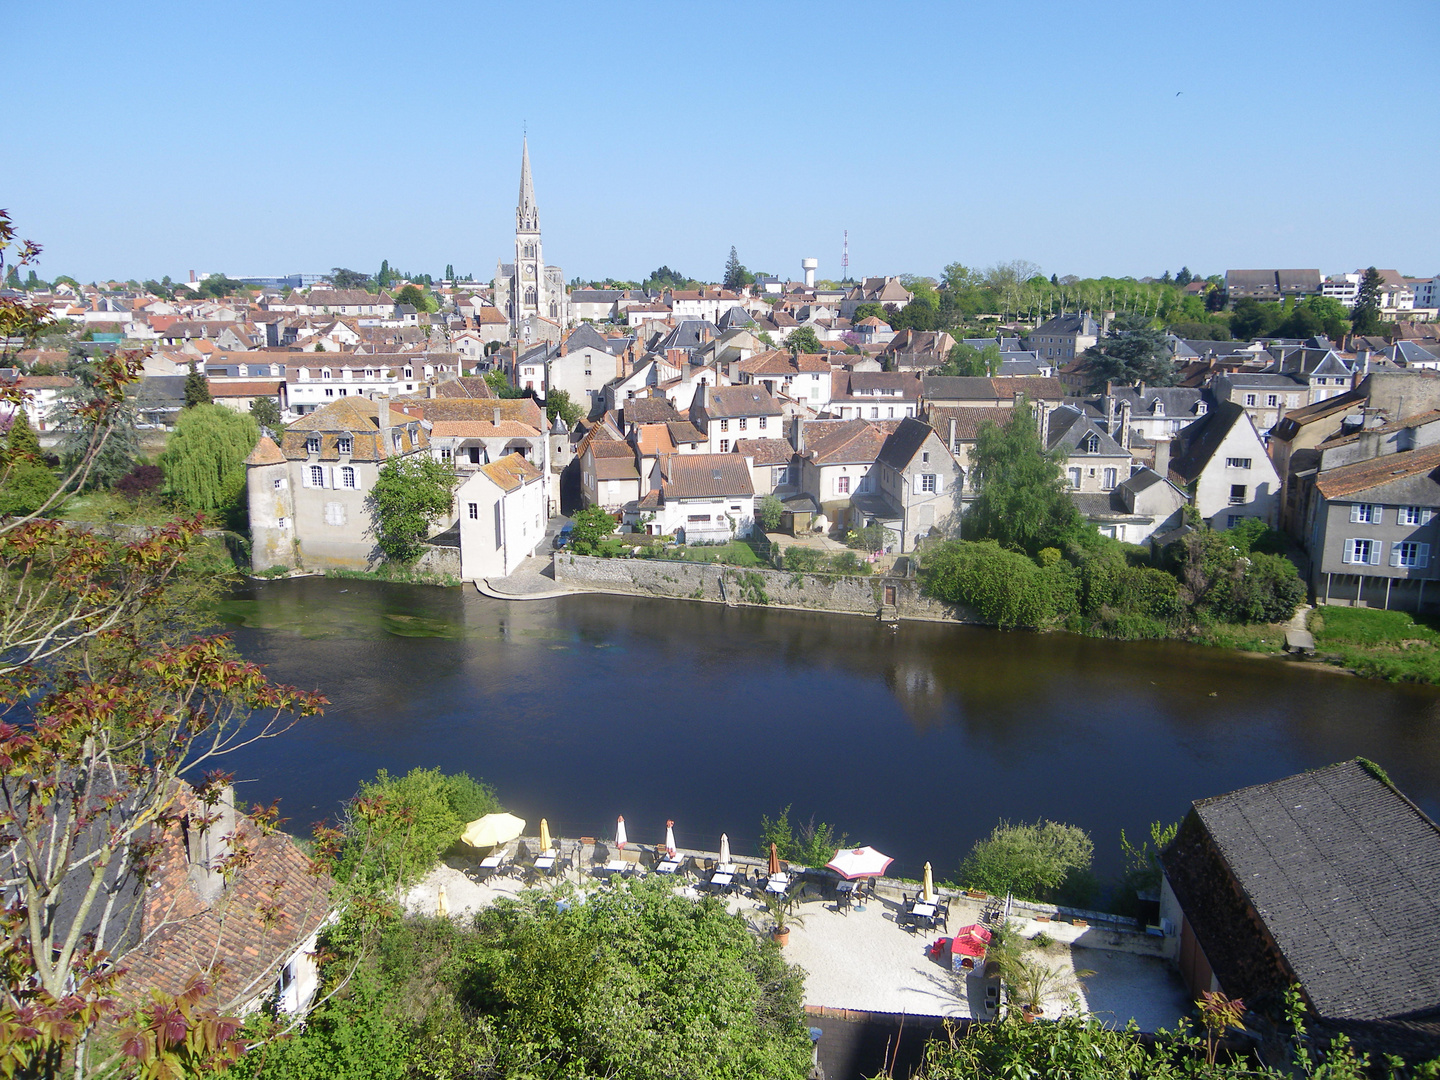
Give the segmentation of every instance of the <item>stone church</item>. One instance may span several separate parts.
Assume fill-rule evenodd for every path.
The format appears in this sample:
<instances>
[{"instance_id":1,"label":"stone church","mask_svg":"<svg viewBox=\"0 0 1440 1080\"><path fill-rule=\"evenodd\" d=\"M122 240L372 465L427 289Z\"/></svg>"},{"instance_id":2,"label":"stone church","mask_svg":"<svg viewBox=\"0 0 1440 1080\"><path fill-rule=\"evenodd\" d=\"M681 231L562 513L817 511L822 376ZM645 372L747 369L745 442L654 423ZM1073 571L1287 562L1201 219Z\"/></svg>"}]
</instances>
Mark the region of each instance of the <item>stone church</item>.
<instances>
[{"instance_id":1,"label":"stone church","mask_svg":"<svg viewBox=\"0 0 1440 1080\"><path fill-rule=\"evenodd\" d=\"M513 263L498 262L493 284L495 307L508 317L513 333L522 344L553 337L537 319L547 320L563 330L572 322L562 267L546 265L543 258L539 218L534 196L527 139L523 145L519 200L516 213L515 258Z\"/></svg>"}]
</instances>

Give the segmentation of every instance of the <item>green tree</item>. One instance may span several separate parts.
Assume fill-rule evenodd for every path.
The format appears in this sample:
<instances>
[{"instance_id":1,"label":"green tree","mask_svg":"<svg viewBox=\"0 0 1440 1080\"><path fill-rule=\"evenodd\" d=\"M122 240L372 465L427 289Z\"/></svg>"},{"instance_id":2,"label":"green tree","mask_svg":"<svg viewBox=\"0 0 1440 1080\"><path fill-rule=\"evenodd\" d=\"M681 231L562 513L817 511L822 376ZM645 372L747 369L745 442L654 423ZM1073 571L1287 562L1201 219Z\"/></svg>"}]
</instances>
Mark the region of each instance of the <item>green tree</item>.
<instances>
[{"instance_id":1,"label":"green tree","mask_svg":"<svg viewBox=\"0 0 1440 1080\"><path fill-rule=\"evenodd\" d=\"M503 371L497 369L486 373L483 377L486 383L499 398L506 399L513 399L525 396L525 391L513 385Z\"/></svg>"},{"instance_id":2,"label":"green tree","mask_svg":"<svg viewBox=\"0 0 1440 1080\"><path fill-rule=\"evenodd\" d=\"M1176 381L1176 370L1166 348L1164 332L1153 326L1148 318L1142 315L1118 315L1103 341L1085 351L1092 392L1103 392L1107 382L1122 384L1144 383L1153 386L1170 386Z\"/></svg>"},{"instance_id":3,"label":"green tree","mask_svg":"<svg viewBox=\"0 0 1440 1080\"><path fill-rule=\"evenodd\" d=\"M848 834L836 836L834 828L825 822L816 823L813 814L809 820L793 827L788 816L792 806L787 805L773 821L762 814L760 830L760 855L768 855L770 846L774 844L778 858L812 868L825 867L848 842Z\"/></svg>"},{"instance_id":4,"label":"green tree","mask_svg":"<svg viewBox=\"0 0 1440 1080\"><path fill-rule=\"evenodd\" d=\"M446 281L453 283L456 279L455 277L454 264L446 264L444 275Z\"/></svg>"},{"instance_id":5,"label":"green tree","mask_svg":"<svg viewBox=\"0 0 1440 1080\"><path fill-rule=\"evenodd\" d=\"M433 312L438 310L438 302L433 295L415 284L406 284L394 295L394 299L397 304L408 304L414 307L417 312Z\"/></svg>"},{"instance_id":6,"label":"green tree","mask_svg":"<svg viewBox=\"0 0 1440 1080\"><path fill-rule=\"evenodd\" d=\"M334 267L329 274L330 282L335 289L354 289L365 288L372 280L368 274L340 267Z\"/></svg>"},{"instance_id":7,"label":"green tree","mask_svg":"<svg viewBox=\"0 0 1440 1080\"><path fill-rule=\"evenodd\" d=\"M184 408L190 408L200 405L211 404L211 397L207 378L197 370L195 362L191 360L184 385Z\"/></svg>"},{"instance_id":8,"label":"green tree","mask_svg":"<svg viewBox=\"0 0 1440 1080\"><path fill-rule=\"evenodd\" d=\"M453 505L454 465L438 461L427 454L415 454L407 457L388 459L379 471L375 485L367 498L377 545L388 561L404 565L413 564L423 552L425 541L435 524L449 513Z\"/></svg>"},{"instance_id":9,"label":"green tree","mask_svg":"<svg viewBox=\"0 0 1440 1080\"><path fill-rule=\"evenodd\" d=\"M1230 327L1232 333L1237 340L1246 340L1273 335L1285 318L1285 313L1279 304L1262 302L1248 297L1237 301L1231 314Z\"/></svg>"},{"instance_id":10,"label":"green tree","mask_svg":"<svg viewBox=\"0 0 1440 1080\"><path fill-rule=\"evenodd\" d=\"M757 512L762 530L768 533L778 530L782 522L784 510L784 504L775 494L771 493L764 496L760 501Z\"/></svg>"},{"instance_id":11,"label":"green tree","mask_svg":"<svg viewBox=\"0 0 1440 1080\"><path fill-rule=\"evenodd\" d=\"M755 277L746 270L739 260L736 248L732 245L724 274L723 285L726 289L737 290L754 283Z\"/></svg>"},{"instance_id":12,"label":"green tree","mask_svg":"<svg viewBox=\"0 0 1440 1080\"><path fill-rule=\"evenodd\" d=\"M62 435L58 448L62 473L79 475L82 488L110 487L133 468L138 454L139 439L135 401L128 395L110 405L103 364L72 350L68 372L76 381L75 385L59 391L52 419ZM105 409L97 409L104 402Z\"/></svg>"},{"instance_id":13,"label":"green tree","mask_svg":"<svg viewBox=\"0 0 1440 1080\"><path fill-rule=\"evenodd\" d=\"M1022 899L1045 901L1057 895L1069 877L1089 872L1093 858L1093 842L1087 833L1079 827L1041 819L1033 824L1000 822L987 839L978 840L960 867L961 880L970 888L981 889L999 896L1012 893Z\"/></svg>"},{"instance_id":14,"label":"green tree","mask_svg":"<svg viewBox=\"0 0 1440 1080\"><path fill-rule=\"evenodd\" d=\"M1195 280L1194 276L1187 266L1182 266L1181 270L1175 275L1174 284L1177 288L1183 288Z\"/></svg>"},{"instance_id":15,"label":"green tree","mask_svg":"<svg viewBox=\"0 0 1440 1080\"><path fill-rule=\"evenodd\" d=\"M572 531L571 548L579 554L590 554L596 549L602 540L614 534L617 525L613 515L600 506L589 506L577 512L572 519Z\"/></svg>"},{"instance_id":16,"label":"green tree","mask_svg":"<svg viewBox=\"0 0 1440 1080\"><path fill-rule=\"evenodd\" d=\"M824 348L812 326L800 326L791 332L786 339L786 346L793 354L800 353L813 354L823 352Z\"/></svg>"},{"instance_id":17,"label":"green tree","mask_svg":"<svg viewBox=\"0 0 1440 1080\"><path fill-rule=\"evenodd\" d=\"M1035 555L1043 548L1063 548L1093 535L1070 498L1062 476L1063 450L1048 454L1042 446L1030 406L1022 399L1003 426L987 420L980 428L970 470L979 494L965 514L963 522L966 538L995 540L1003 546Z\"/></svg>"},{"instance_id":18,"label":"green tree","mask_svg":"<svg viewBox=\"0 0 1440 1080\"><path fill-rule=\"evenodd\" d=\"M244 462L259 439L258 426L250 416L216 404L201 404L182 410L160 460L170 493L184 505L201 510L233 511L238 508L245 492L246 476Z\"/></svg>"},{"instance_id":19,"label":"green tree","mask_svg":"<svg viewBox=\"0 0 1440 1080\"><path fill-rule=\"evenodd\" d=\"M281 413L277 400L262 396L251 399L250 414L260 429L277 441L285 433Z\"/></svg>"},{"instance_id":20,"label":"green tree","mask_svg":"<svg viewBox=\"0 0 1440 1080\"><path fill-rule=\"evenodd\" d=\"M1374 335L1380 333L1382 326L1380 306L1381 290L1384 283L1383 277L1375 266L1371 266L1363 273L1359 286L1356 301L1351 313L1351 320L1354 333L1361 335Z\"/></svg>"},{"instance_id":21,"label":"green tree","mask_svg":"<svg viewBox=\"0 0 1440 1080\"><path fill-rule=\"evenodd\" d=\"M867 302L857 306L851 317L852 325L857 324L870 317L878 318L883 322L885 318L885 310L879 303Z\"/></svg>"},{"instance_id":22,"label":"green tree","mask_svg":"<svg viewBox=\"0 0 1440 1080\"><path fill-rule=\"evenodd\" d=\"M1050 626L1069 615L1076 605L1077 584L1072 568L1058 557L1042 567L1024 554L1003 548L993 540L948 542L926 554L921 574L927 593L947 602L970 607L982 621L1004 628L1022 627L1033 628Z\"/></svg>"},{"instance_id":23,"label":"green tree","mask_svg":"<svg viewBox=\"0 0 1440 1080\"><path fill-rule=\"evenodd\" d=\"M1003 359L998 344L992 343L978 349L962 341L957 343L950 349L945 363L930 373L936 375L986 377L999 374Z\"/></svg>"},{"instance_id":24,"label":"green tree","mask_svg":"<svg viewBox=\"0 0 1440 1080\"><path fill-rule=\"evenodd\" d=\"M558 415L568 427L573 429L576 423L585 416L580 406L572 401L566 390L552 389L547 393L545 401L545 410L547 419L552 422Z\"/></svg>"},{"instance_id":25,"label":"green tree","mask_svg":"<svg viewBox=\"0 0 1440 1080\"><path fill-rule=\"evenodd\" d=\"M37 512L50 501L60 485L53 471L45 465L38 439L23 410L17 410L14 414L0 461L0 517L21 516Z\"/></svg>"}]
</instances>

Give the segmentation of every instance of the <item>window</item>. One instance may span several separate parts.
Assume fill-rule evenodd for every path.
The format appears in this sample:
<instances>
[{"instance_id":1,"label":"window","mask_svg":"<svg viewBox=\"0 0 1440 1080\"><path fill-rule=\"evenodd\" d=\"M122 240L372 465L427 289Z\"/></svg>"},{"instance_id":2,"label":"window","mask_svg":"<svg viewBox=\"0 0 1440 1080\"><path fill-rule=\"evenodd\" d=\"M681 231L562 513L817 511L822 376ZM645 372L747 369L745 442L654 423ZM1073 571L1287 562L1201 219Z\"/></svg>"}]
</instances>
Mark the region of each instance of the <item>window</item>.
<instances>
[{"instance_id":1,"label":"window","mask_svg":"<svg viewBox=\"0 0 1440 1080\"><path fill-rule=\"evenodd\" d=\"M342 455L348 455L352 453L353 442L351 437L347 436L342 436L337 441L337 450Z\"/></svg>"},{"instance_id":2,"label":"window","mask_svg":"<svg viewBox=\"0 0 1440 1080\"><path fill-rule=\"evenodd\" d=\"M1360 538L1346 539L1342 560L1346 564L1359 564L1378 565L1380 544L1376 541Z\"/></svg>"},{"instance_id":3,"label":"window","mask_svg":"<svg viewBox=\"0 0 1440 1080\"><path fill-rule=\"evenodd\" d=\"M1233 529L1245 519L1245 515L1235 514L1228 514L1226 521L1226 529Z\"/></svg>"},{"instance_id":4,"label":"window","mask_svg":"<svg viewBox=\"0 0 1440 1080\"><path fill-rule=\"evenodd\" d=\"M928 451L922 451L921 455L921 459L922 463L929 463L930 455Z\"/></svg>"},{"instance_id":5,"label":"window","mask_svg":"<svg viewBox=\"0 0 1440 1080\"><path fill-rule=\"evenodd\" d=\"M321 375L323 379L330 379L333 377L331 369L326 368L322 370Z\"/></svg>"},{"instance_id":6,"label":"window","mask_svg":"<svg viewBox=\"0 0 1440 1080\"><path fill-rule=\"evenodd\" d=\"M440 458L442 462L444 462L452 460L453 452L451 447L442 447L440 451Z\"/></svg>"},{"instance_id":7,"label":"window","mask_svg":"<svg viewBox=\"0 0 1440 1080\"><path fill-rule=\"evenodd\" d=\"M283 478L276 478L273 482L274 489L278 490L283 489L285 482Z\"/></svg>"},{"instance_id":8,"label":"window","mask_svg":"<svg viewBox=\"0 0 1440 1080\"><path fill-rule=\"evenodd\" d=\"M1327 381L1326 377L1317 377L1315 380L1316 385L1322 386L1326 385Z\"/></svg>"},{"instance_id":9,"label":"window","mask_svg":"<svg viewBox=\"0 0 1440 1080\"><path fill-rule=\"evenodd\" d=\"M340 468L341 483L341 487L348 489L356 489L356 477L355 468L348 466L344 466Z\"/></svg>"},{"instance_id":10,"label":"window","mask_svg":"<svg viewBox=\"0 0 1440 1080\"><path fill-rule=\"evenodd\" d=\"M1231 505L1239 505L1246 502L1247 490L1247 485L1231 485L1230 492L1229 501Z\"/></svg>"},{"instance_id":11,"label":"window","mask_svg":"<svg viewBox=\"0 0 1440 1080\"><path fill-rule=\"evenodd\" d=\"M1252 465L1252 458L1244 458L1226 457L1226 468L1249 469Z\"/></svg>"},{"instance_id":12,"label":"window","mask_svg":"<svg viewBox=\"0 0 1440 1080\"><path fill-rule=\"evenodd\" d=\"M1428 566L1429 553L1429 545L1412 541L1396 543L1392 545L1390 565L1395 567L1416 568L1423 568Z\"/></svg>"},{"instance_id":13,"label":"window","mask_svg":"<svg viewBox=\"0 0 1440 1080\"><path fill-rule=\"evenodd\" d=\"M1072 488L1079 488L1081 483L1081 470L1078 466L1067 469L1069 483Z\"/></svg>"},{"instance_id":14,"label":"window","mask_svg":"<svg viewBox=\"0 0 1440 1080\"><path fill-rule=\"evenodd\" d=\"M706 514L702 515L687 515L687 522L692 524L709 523L711 520L711 515Z\"/></svg>"},{"instance_id":15,"label":"window","mask_svg":"<svg viewBox=\"0 0 1440 1080\"><path fill-rule=\"evenodd\" d=\"M402 448L402 434L398 431L392 432L392 440L393 448L398 451Z\"/></svg>"},{"instance_id":16,"label":"window","mask_svg":"<svg viewBox=\"0 0 1440 1080\"><path fill-rule=\"evenodd\" d=\"M738 429L742 431L747 430L748 424L747 418L740 418L738 422Z\"/></svg>"},{"instance_id":17,"label":"window","mask_svg":"<svg viewBox=\"0 0 1440 1080\"><path fill-rule=\"evenodd\" d=\"M936 474L922 474L920 478L921 482L921 489L922 493L934 493L936 490Z\"/></svg>"},{"instance_id":18,"label":"window","mask_svg":"<svg viewBox=\"0 0 1440 1080\"><path fill-rule=\"evenodd\" d=\"M284 517L278 517L278 528L284 530L287 526L287 519Z\"/></svg>"},{"instance_id":19,"label":"window","mask_svg":"<svg viewBox=\"0 0 1440 1080\"><path fill-rule=\"evenodd\" d=\"M871 407L870 414L872 419L878 419L879 415L879 407Z\"/></svg>"},{"instance_id":20,"label":"window","mask_svg":"<svg viewBox=\"0 0 1440 1080\"><path fill-rule=\"evenodd\" d=\"M719 423L720 423L720 432L728 432L729 428L729 419L721 419Z\"/></svg>"},{"instance_id":21,"label":"window","mask_svg":"<svg viewBox=\"0 0 1440 1080\"><path fill-rule=\"evenodd\" d=\"M317 465L313 465L309 467L310 482L312 487L324 488L324 482L325 470L323 466Z\"/></svg>"},{"instance_id":22,"label":"window","mask_svg":"<svg viewBox=\"0 0 1440 1080\"><path fill-rule=\"evenodd\" d=\"M479 520L479 507L477 503L472 502L468 504L468 516L470 520Z\"/></svg>"},{"instance_id":23,"label":"window","mask_svg":"<svg viewBox=\"0 0 1440 1080\"><path fill-rule=\"evenodd\" d=\"M586 369L584 372L585 377L592 377L592 369Z\"/></svg>"},{"instance_id":24,"label":"window","mask_svg":"<svg viewBox=\"0 0 1440 1080\"><path fill-rule=\"evenodd\" d=\"M1116 486L1117 478L1117 469L1113 467L1103 469L1103 485L1105 489L1112 489Z\"/></svg>"},{"instance_id":25,"label":"window","mask_svg":"<svg viewBox=\"0 0 1440 1080\"><path fill-rule=\"evenodd\" d=\"M1252 393L1247 393L1244 397L1244 404L1247 406L1255 406L1256 402L1256 395Z\"/></svg>"},{"instance_id":26,"label":"window","mask_svg":"<svg viewBox=\"0 0 1440 1080\"><path fill-rule=\"evenodd\" d=\"M1098 435L1091 433L1086 438L1084 444L1084 451L1087 453L1097 453L1099 449L1099 444Z\"/></svg>"},{"instance_id":27,"label":"window","mask_svg":"<svg viewBox=\"0 0 1440 1080\"><path fill-rule=\"evenodd\" d=\"M407 379L413 379L413 369L410 367L406 367L404 370L404 377Z\"/></svg>"},{"instance_id":28,"label":"window","mask_svg":"<svg viewBox=\"0 0 1440 1080\"><path fill-rule=\"evenodd\" d=\"M767 417L761 416L758 420L758 428L764 431L767 427Z\"/></svg>"},{"instance_id":29,"label":"window","mask_svg":"<svg viewBox=\"0 0 1440 1080\"><path fill-rule=\"evenodd\" d=\"M1434 515L1434 511L1428 508L1415 506L1400 507L1398 524L1405 525L1423 525L1428 524Z\"/></svg>"},{"instance_id":30,"label":"window","mask_svg":"<svg viewBox=\"0 0 1440 1080\"><path fill-rule=\"evenodd\" d=\"M344 388L340 388L339 393L340 396L348 396L348 389Z\"/></svg>"},{"instance_id":31,"label":"window","mask_svg":"<svg viewBox=\"0 0 1440 1080\"><path fill-rule=\"evenodd\" d=\"M1351 506L1350 519L1351 523L1360 523L1381 524L1383 519L1383 507L1369 504L1354 504Z\"/></svg>"},{"instance_id":32,"label":"window","mask_svg":"<svg viewBox=\"0 0 1440 1080\"><path fill-rule=\"evenodd\" d=\"M317 436L307 437L306 444L306 450L307 454L319 453L321 448L321 439Z\"/></svg>"},{"instance_id":33,"label":"window","mask_svg":"<svg viewBox=\"0 0 1440 1080\"><path fill-rule=\"evenodd\" d=\"M837 494L845 495L850 493L850 478L847 476L841 476L836 478L835 485Z\"/></svg>"},{"instance_id":34,"label":"window","mask_svg":"<svg viewBox=\"0 0 1440 1080\"><path fill-rule=\"evenodd\" d=\"M1267 407L1274 407L1278 405L1278 395L1274 394L1268 394L1266 397L1266 403Z\"/></svg>"},{"instance_id":35,"label":"window","mask_svg":"<svg viewBox=\"0 0 1440 1080\"><path fill-rule=\"evenodd\" d=\"M730 448L730 441L727 439L723 439L719 441L719 453L728 453Z\"/></svg>"},{"instance_id":36,"label":"window","mask_svg":"<svg viewBox=\"0 0 1440 1080\"><path fill-rule=\"evenodd\" d=\"M333 389L327 387L324 391L324 397L333 397L334 393Z\"/></svg>"}]
</instances>

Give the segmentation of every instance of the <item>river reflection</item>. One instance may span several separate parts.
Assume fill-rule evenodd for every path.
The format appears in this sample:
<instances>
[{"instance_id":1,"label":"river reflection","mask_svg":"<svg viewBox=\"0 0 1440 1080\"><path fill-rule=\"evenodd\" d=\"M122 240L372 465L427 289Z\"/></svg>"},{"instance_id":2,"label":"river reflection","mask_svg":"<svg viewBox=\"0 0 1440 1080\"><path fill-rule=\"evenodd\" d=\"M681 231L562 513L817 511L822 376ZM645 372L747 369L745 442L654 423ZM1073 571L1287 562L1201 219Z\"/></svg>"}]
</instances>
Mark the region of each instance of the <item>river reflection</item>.
<instances>
[{"instance_id":1,"label":"river reflection","mask_svg":"<svg viewBox=\"0 0 1440 1080\"><path fill-rule=\"evenodd\" d=\"M1440 811L1440 692L1364 681L1321 670L1172 643L1119 643L928 624L887 627L863 618L604 596L575 596L521 604L489 600L473 592L318 579L246 585L224 609L243 654L270 667L273 678L324 692L333 703L326 713L234 762L247 799L279 798L295 829L327 815L381 766L395 773L420 765L468 771L496 786L506 806L536 825L542 814L562 834L605 835L621 813L635 841L655 841L673 817L681 845L717 847L721 830L743 849L757 835L759 818L792 803L795 815L823 820L898 857L897 871L915 876L927 858L943 878L996 820L1047 817L1084 825L1095 838L1097 871L1119 870L1118 831L1144 835L1148 821L1178 819L1190 801L1361 754L1379 761L1403 790L1433 817Z\"/></svg>"}]
</instances>

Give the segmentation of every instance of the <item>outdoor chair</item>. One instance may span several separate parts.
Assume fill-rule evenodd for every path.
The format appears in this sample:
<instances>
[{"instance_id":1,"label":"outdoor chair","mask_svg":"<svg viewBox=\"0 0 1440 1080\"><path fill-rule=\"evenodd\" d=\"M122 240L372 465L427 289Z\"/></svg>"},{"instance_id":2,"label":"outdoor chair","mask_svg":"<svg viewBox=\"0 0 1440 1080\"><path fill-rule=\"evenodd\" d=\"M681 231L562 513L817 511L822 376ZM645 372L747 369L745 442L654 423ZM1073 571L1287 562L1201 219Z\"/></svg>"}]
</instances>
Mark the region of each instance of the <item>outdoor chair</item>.
<instances>
[{"instance_id":1,"label":"outdoor chair","mask_svg":"<svg viewBox=\"0 0 1440 1080\"><path fill-rule=\"evenodd\" d=\"M937 904L935 921L939 926L948 931L948 919L950 902L948 898Z\"/></svg>"}]
</instances>

